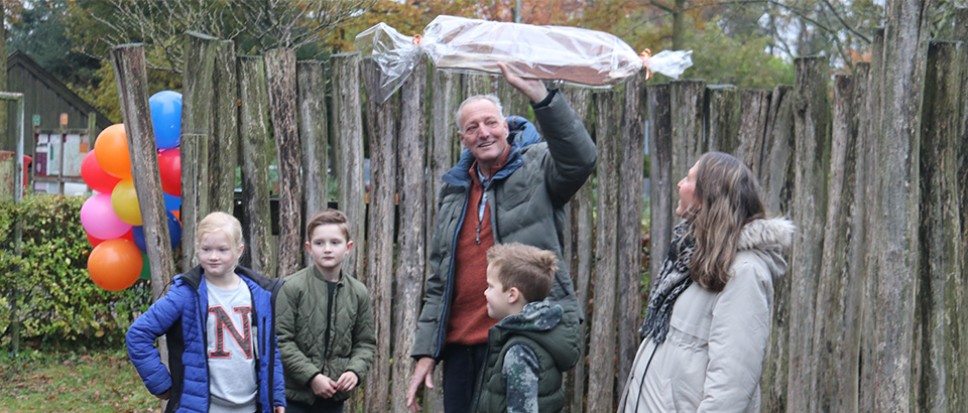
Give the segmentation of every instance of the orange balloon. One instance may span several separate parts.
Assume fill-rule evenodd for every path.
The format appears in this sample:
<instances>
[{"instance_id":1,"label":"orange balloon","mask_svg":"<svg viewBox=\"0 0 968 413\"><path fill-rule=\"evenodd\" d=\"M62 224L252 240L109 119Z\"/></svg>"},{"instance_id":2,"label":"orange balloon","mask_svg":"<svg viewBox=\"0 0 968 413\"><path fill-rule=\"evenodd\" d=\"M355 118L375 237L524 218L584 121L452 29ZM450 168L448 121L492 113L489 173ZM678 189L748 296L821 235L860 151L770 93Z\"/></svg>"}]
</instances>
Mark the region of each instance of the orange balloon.
<instances>
[{"instance_id":1,"label":"orange balloon","mask_svg":"<svg viewBox=\"0 0 968 413\"><path fill-rule=\"evenodd\" d=\"M94 248L89 256L87 267L92 281L100 287L109 291L119 291L130 287L137 281L142 270L143 260L141 252L134 243L123 239L106 240Z\"/></svg>"},{"instance_id":2,"label":"orange balloon","mask_svg":"<svg viewBox=\"0 0 968 413\"><path fill-rule=\"evenodd\" d=\"M123 124L114 124L103 130L98 136L95 142L95 155L98 165L107 173L118 178L125 179L131 179L131 165L125 129Z\"/></svg>"}]
</instances>

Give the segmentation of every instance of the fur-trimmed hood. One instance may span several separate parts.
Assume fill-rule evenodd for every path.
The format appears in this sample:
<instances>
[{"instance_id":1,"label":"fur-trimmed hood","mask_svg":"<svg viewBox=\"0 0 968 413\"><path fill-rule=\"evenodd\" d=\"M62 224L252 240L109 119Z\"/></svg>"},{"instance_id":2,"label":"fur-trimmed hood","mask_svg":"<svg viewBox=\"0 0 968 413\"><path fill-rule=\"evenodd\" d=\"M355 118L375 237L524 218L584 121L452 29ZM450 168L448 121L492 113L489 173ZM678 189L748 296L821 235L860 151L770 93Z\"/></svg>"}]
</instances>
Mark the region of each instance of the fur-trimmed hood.
<instances>
[{"instance_id":1,"label":"fur-trimmed hood","mask_svg":"<svg viewBox=\"0 0 968 413\"><path fill-rule=\"evenodd\" d=\"M750 251L757 253L769 267L774 277L778 277L786 272L787 264L784 253L788 251L792 245L796 227L793 222L785 218L772 218L768 219L759 219L749 222L742 228L740 237L737 247L737 252Z\"/></svg>"}]
</instances>

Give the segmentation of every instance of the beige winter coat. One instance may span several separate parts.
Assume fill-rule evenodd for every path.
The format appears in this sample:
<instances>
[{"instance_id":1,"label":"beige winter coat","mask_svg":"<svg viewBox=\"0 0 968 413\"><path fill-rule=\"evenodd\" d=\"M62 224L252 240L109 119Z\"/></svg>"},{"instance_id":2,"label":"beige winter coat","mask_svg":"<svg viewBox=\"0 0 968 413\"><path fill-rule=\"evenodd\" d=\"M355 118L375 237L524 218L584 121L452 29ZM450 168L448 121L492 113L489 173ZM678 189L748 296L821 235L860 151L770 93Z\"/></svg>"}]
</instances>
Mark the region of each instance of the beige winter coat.
<instances>
[{"instance_id":1,"label":"beige winter coat","mask_svg":"<svg viewBox=\"0 0 968 413\"><path fill-rule=\"evenodd\" d=\"M760 378L770 333L775 278L786 272L786 262L782 255L792 243L795 226L787 219L761 219L752 222L743 227L737 254L730 268L730 278L723 290L718 294L693 283L679 297L673 307L668 335L665 341L657 346L650 338L642 342L627 381L618 412L758 412L760 408Z\"/></svg>"}]
</instances>

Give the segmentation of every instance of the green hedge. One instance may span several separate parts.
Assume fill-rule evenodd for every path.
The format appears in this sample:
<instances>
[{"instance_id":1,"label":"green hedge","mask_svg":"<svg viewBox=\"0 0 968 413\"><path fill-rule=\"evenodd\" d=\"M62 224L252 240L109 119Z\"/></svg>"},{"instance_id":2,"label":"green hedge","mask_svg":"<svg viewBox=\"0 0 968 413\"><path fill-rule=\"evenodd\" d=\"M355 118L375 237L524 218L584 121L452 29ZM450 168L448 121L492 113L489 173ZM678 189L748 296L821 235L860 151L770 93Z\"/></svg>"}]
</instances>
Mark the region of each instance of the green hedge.
<instances>
[{"instance_id":1,"label":"green hedge","mask_svg":"<svg viewBox=\"0 0 968 413\"><path fill-rule=\"evenodd\" d=\"M98 287L90 280L86 268L87 257L92 248L88 242L80 221L79 213L85 199L81 197L31 195L25 197L22 204L0 203L0 345L7 346L11 343L12 320L20 320L21 347L70 348L121 345L125 331L134 319L134 315L145 311L150 304L151 292L147 282L139 280L132 288L118 292L109 292ZM17 256L14 247L14 223L20 220L23 224L21 255ZM12 308L16 308L16 314L12 314Z\"/></svg>"}]
</instances>

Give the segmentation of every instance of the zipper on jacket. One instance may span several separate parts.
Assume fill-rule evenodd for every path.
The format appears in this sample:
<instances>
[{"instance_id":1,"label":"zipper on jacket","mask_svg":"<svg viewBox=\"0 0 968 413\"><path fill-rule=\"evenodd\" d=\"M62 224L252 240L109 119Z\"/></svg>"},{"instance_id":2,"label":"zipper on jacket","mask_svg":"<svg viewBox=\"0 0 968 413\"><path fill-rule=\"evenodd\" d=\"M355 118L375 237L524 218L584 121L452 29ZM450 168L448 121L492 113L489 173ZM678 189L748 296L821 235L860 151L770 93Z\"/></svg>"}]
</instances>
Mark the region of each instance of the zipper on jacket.
<instances>
[{"instance_id":1,"label":"zipper on jacket","mask_svg":"<svg viewBox=\"0 0 968 413\"><path fill-rule=\"evenodd\" d=\"M326 347L324 350L325 359L330 360L332 356L333 343L335 335L332 332L332 326L335 326L334 315L335 311L330 311L327 308L327 334ZM342 284L337 282L333 296L333 303L327 303L327 306L333 310L336 310L339 294L342 288Z\"/></svg>"}]
</instances>

